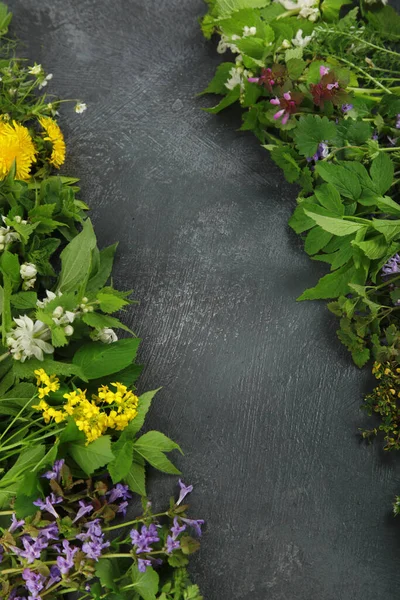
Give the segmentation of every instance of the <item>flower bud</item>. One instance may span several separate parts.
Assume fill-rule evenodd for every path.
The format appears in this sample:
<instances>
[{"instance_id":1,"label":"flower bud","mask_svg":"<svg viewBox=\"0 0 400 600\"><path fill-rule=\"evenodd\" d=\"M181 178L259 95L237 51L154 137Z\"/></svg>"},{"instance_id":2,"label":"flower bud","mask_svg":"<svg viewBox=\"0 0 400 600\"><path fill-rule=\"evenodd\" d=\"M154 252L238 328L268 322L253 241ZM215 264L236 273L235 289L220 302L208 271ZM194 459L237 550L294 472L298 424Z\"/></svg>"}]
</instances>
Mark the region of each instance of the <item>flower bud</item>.
<instances>
[{"instance_id":1,"label":"flower bud","mask_svg":"<svg viewBox=\"0 0 400 600\"><path fill-rule=\"evenodd\" d=\"M53 317L57 319L58 318L60 318L63 314L64 310L63 307L59 306L53 311Z\"/></svg>"},{"instance_id":2,"label":"flower bud","mask_svg":"<svg viewBox=\"0 0 400 600\"><path fill-rule=\"evenodd\" d=\"M37 273L37 271L36 266L32 263L25 263L21 265L20 270L20 274L23 279L31 279L35 277Z\"/></svg>"},{"instance_id":3,"label":"flower bud","mask_svg":"<svg viewBox=\"0 0 400 600\"><path fill-rule=\"evenodd\" d=\"M74 329L71 325L67 325L64 329L64 332L66 336L70 336L73 335L74 331Z\"/></svg>"}]
</instances>

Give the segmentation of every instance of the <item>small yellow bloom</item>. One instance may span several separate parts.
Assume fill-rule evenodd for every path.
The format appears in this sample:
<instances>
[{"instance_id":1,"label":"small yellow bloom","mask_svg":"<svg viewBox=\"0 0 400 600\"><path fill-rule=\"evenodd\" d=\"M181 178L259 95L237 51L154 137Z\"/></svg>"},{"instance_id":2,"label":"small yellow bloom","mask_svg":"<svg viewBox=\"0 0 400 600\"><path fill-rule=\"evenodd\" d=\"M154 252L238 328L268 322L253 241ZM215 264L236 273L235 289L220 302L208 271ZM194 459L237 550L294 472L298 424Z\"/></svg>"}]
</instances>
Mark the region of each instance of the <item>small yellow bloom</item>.
<instances>
[{"instance_id":1,"label":"small yellow bloom","mask_svg":"<svg viewBox=\"0 0 400 600\"><path fill-rule=\"evenodd\" d=\"M33 405L32 408L36 410L43 411L47 410L48 406L48 405L44 400L40 400L39 404L37 405Z\"/></svg>"},{"instance_id":2,"label":"small yellow bloom","mask_svg":"<svg viewBox=\"0 0 400 600\"><path fill-rule=\"evenodd\" d=\"M40 124L47 134L43 139L52 143L52 153L49 162L57 168L59 168L65 162L66 147L63 134L59 126L56 121L49 117L41 117L39 120Z\"/></svg>"},{"instance_id":3,"label":"small yellow bloom","mask_svg":"<svg viewBox=\"0 0 400 600\"><path fill-rule=\"evenodd\" d=\"M0 124L0 179L4 179L9 172L14 161L16 162L16 169L15 178L21 180L29 180L32 163L36 162L36 151L28 129L14 121L12 124L1 121Z\"/></svg>"}]
</instances>

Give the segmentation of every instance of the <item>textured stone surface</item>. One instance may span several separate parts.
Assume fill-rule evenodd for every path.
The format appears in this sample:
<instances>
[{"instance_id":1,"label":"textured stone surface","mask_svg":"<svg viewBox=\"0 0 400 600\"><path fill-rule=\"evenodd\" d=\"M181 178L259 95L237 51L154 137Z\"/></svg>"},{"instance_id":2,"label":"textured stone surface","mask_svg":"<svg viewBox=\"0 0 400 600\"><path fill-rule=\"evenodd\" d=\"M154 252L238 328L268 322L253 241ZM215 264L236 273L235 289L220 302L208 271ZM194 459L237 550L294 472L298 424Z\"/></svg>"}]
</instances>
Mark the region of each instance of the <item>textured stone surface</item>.
<instances>
[{"instance_id":1,"label":"textured stone surface","mask_svg":"<svg viewBox=\"0 0 400 600\"><path fill-rule=\"evenodd\" d=\"M286 223L295 203L295 192L251 135L235 132L240 122L235 110L214 117L199 110L209 101L195 97L210 78L219 59L211 43L202 40L196 18L205 10L201 0L112 0L26 0L9 2L15 14L13 29L27 45L25 52L55 75L49 91L87 101L89 111L79 118L67 105L61 116L70 151L66 171L81 178L84 198L90 205L100 243L121 242L115 277L117 285L133 289L140 305L130 310L126 321L143 339L141 357L146 367L140 382L140 390L163 386L150 415L150 426L161 429L181 443L187 455L177 460L197 490L193 497L193 514L208 521L202 551L194 561L192 572L208 600L370 600L398 598L399 528L390 516L391 500L400 487L395 457L383 455L378 445L369 448L359 443L356 429L367 420L358 410L362 393L369 386L369 375L356 369L335 337L335 320L321 304L295 303L295 298L323 272L323 267L308 260ZM153 495L176 490L174 478L154 477L150 487Z\"/></svg>"}]
</instances>

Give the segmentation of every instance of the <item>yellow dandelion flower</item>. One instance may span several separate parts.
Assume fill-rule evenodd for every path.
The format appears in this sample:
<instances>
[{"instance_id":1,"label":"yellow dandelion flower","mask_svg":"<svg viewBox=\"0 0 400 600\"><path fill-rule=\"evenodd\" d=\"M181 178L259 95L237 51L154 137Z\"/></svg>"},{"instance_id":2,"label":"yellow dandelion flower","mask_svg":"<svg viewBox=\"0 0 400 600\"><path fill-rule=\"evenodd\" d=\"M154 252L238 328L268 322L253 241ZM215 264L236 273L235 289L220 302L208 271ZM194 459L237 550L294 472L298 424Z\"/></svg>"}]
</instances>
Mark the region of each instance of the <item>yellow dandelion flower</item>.
<instances>
[{"instance_id":1,"label":"yellow dandelion flower","mask_svg":"<svg viewBox=\"0 0 400 600\"><path fill-rule=\"evenodd\" d=\"M32 163L37 162L35 157L36 151L32 140L27 128L14 121L11 123L0 122L0 179L6 178L15 160L16 166L15 178L19 180L29 180Z\"/></svg>"},{"instance_id":2,"label":"yellow dandelion flower","mask_svg":"<svg viewBox=\"0 0 400 600\"><path fill-rule=\"evenodd\" d=\"M63 134L59 126L56 121L49 117L42 117L38 120L45 131L46 135L43 139L52 143L52 153L49 162L58 169L65 162L66 147Z\"/></svg>"}]
</instances>

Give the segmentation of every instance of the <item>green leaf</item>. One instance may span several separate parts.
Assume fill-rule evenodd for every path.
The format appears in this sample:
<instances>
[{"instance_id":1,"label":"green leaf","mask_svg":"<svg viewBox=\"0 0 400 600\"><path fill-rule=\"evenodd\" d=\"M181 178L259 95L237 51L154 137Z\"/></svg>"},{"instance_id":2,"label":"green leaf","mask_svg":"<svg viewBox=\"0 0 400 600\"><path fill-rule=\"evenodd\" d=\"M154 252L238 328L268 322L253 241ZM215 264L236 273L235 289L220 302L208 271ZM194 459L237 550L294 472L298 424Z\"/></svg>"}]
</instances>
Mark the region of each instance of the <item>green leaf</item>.
<instances>
[{"instance_id":1,"label":"green leaf","mask_svg":"<svg viewBox=\"0 0 400 600\"><path fill-rule=\"evenodd\" d=\"M279 167L283 169L284 175L288 182L291 183L295 182L299 178L301 171L301 169L298 163L299 158L300 158L295 150L289 147L283 145L274 147L271 152L271 158Z\"/></svg>"},{"instance_id":2,"label":"green leaf","mask_svg":"<svg viewBox=\"0 0 400 600\"><path fill-rule=\"evenodd\" d=\"M238 100L240 95L240 86L238 85L228 92L228 93L221 101L218 105L210 108L203 108L204 111L212 114L216 114L229 106Z\"/></svg>"},{"instance_id":3,"label":"green leaf","mask_svg":"<svg viewBox=\"0 0 400 600\"><path fill-rule=\"evenodd\" d=\"M380 194L385 194L387 190L391 187L394 177L394 165L392 161L386 153L381 152L373 161L371 166L370 173L372 179L376 187ZM400 213L400 206L399 211Z\"/></svg>"},{"instance_id":4,"label":"green leaf","mask_svg":"<svg viewBox=\"0 0 400 600\"><path fill-rule=\"evenodd\" d=\"M108 470L111 476L113 483L115 484L126 478L128 475L132 466L133 458L133 440L128 439L121 438L111 446L115 459L108 464Z\"/></svg>"},{"instance_id":5,"label":"green leaf","mask_svg":"<svg viewBox=\"0 0 400 600\"><path fill-rule=\"evenodd\" d=\"M330 233L340 237L349 235L355 233L360 230L366 227L365 225L348 221L341 219L319 215L310 211L304 210L305 214L315 221L321 228Z\"/></svg>"},{"instance_id":6,"label":"green leaf","mask_svg":"<svg viewBox=\"0 0 400 600\"><path fill-rule=\"evenodd\" d=\"M0 487L3 488L14 482L17 479L21 477L21 475L32 470L36 465L45 455L45 445L36 445L23 450L14 464L7 472L5 476L0 481Z\"/></svg>"},{"instance_id":7,"label":"green leaf","mask_svg":"<svg viewBox=\"0 0 400 600\"><path fill-rule=\"evenodd\" d=\"M138 412L137 416L134 419L128 426L129 433L134 436L144 426L145 418L151 405L152 400L156 393L162 388L158 388L158 389L146 392L139 397L139 401L137 410Z\"/></svg>"},{"instance_id":8,"label":"green leaf","mask_svg":"<svg viewBox=\"0 0 400 600\"><path fill-rule=\"evenodd\" d=\"M61 272L57 290L63 293L73 292L79 289L85 281L90 273L92 252L96 246L96 239L91 222L88 218L84 223L82 231L65 247L61 254Z\"/></svg>"},{"instance_id":9,"label":"green leaf","mask_svg":"<svg viewBox=\"0 0 400 600\"><path fill-rule=\"evenodd\" d=\"M352 200L358 200L361 194L362 188L359 179L347 169L348 164L347 162L346 167L342 164L335 164L324 162L318 162L315 168L316 172L327 182L332 184L341 195Z\"/></svg>"},{"instance_id":10,"label":"green leaf","mask_svg":"<svg viewBox=\"0 0 400 600\"><path fill-rule=\"evenodd\" d=\"M226 88L225 84L230 77L230 70L235 67L235 63L230 62L222 63L218 66L214 77L209 84L201 94L211 93L224 95L228 93L228 88Z\"/></svg>"},{"instance_id":11,"label":"green leaf","mask_svg":"<svg viewBox=\"0 0 400 600\"><path fill-rule=\"evenodd\" d=\"M20 310L28 310L34 308L36 308L37 296L36 292L30 291L24 292L19 292L15 294L11 295L10 301L12 306Z\"/></svg>"},{"instance_id":12,"label":"green leaf","mask_svg":"<svg viewBox=\"0 0 400 600\"><path fill-rule=\"evenodd\" d=\"M159 577L152 567L148 567L144 573L141 573L134 564L131 571L132 575L132 589L144 600L156 600L156 593L158 592L159 584Z\"/></svg>"},{"instance_id":13,"label":"green leaf","mask_svg":"<svg viewBox=\"0 0 400 600\"><path fill-rule=\"evenodd\" d=\"M356 246L362 250L362 251L369 259L374 260L380 258L386 254L388 247L388 243L383 235L379 235L367 241L358 242L352 241L353 246Z\"/></svg>"},{"instance_id":14,"label":"green leaf","mask_svg":"<svg viewBox=\"0 0 400 600\"><path fill-rule=\"evenodd\" d=\"M90 313L87 313L82 316L82 321L88 325L98 330L105 328L119 328L129 332L134 335L131 329L122 323L119 319L106 315L101 314L99 313L94 312Z\"/></svg>"},{"instance_id":15,"label":"green leaf","mask_svg":"<svg viewBox=\"0 0 400 600\"><path fill-rule=\"evenodd\" d=\"M18 259L18 255L5 250L1 255L1 259L0 266L3 273L8 276L13 286L15 287L19 286L21 280L20 275L20 264Z\"/></svg>"},{"instance_id":16,"label":"green leaf","mask_svg":"<svg viewBox=\"0 0 400 600\"><path fill-rule=\"evenodd\" d=\"M115 582L119 576L119 570L117 565L117 561L112 561L108 559L102 559L97 561L96 565L95 574L99 578L100 582L104 587L114 591L118 591L118 587Z\"/></svg>"},{"instance_id":17,"label":"green leaf","mask_svg":"<svg viewBox=\"0 0 400 600\"><path fill-rule=\"evenodd\" d=\"M105 286L111 275L115 254L118 244L116 243L100 251L99 256L99 263L97 273L91 274L86 289L87 294L93 293Z\"/></svg>"},{"instance_id":18,"label":"green leaf","mask_svg":"<svg viewBox=\"0 0 400 600\"><path fill-rule=\"evenodd\" d=\"M375 199L376 206L384 213L396 216L400 216L400 205L389 197L385 196L381 197Z\"/></svg>"},{"instance_id":19,"label":"green leaf","mask_svg":"<svg viewBox=\"0 0 400 600\"><path fill-rule=\"evenodd\" d=\"M298 123L295 134L295 142L300 154L306 157L312 157L317 151L319 143L332 141L336 134L336 125L326 117L320 117L316 115L308 115L305 117L301 117Z\"/></svg>"},{"instance_id":20,"label":"green leaf","mask_svg":"<svg viewBox=\"0 0 400 600\"><path fill-rule=\"evenodd\" d=\"M112 313L116 312L130 303L124 298L112 293L108 292L99 292L97 295L97 299L99 302L101 310L106 313Z\"/></svg>"},{"instance_id":21,"label":"green leaf","mask_svg":"<svg viewBox=\"0 0 400 600\"><path fill-rule=\"evenodd\" d=\"M383 234L387 242L391 241L400 234L400 220L392 220L376 219L372 219L372 226L379 232Z\"/></svg>"},{"instance_id":22,"label":"green leaf","mask_svg":"<svg viewBox=\"0 0 400 600\"><path fill-rule=\"evenodd\" d=\"M111 450L111 437L108 435L104 435L87 445L83 443L72 442L67 446L68 452L75 461L88 476L92 475L95 471L111 462L115 458Z\"/></svg>"},{"instance_id":23,"label":"green leaf","mask_svg":"<svg viewBox=\"0 0 400 600\"><path fill-rule=\"evenodd\" d=\"M181 452L180 446L159 431L150 431L139 438L134 444L135 451L154 467L161 471L172 474L179 474L180 472L167 458L164 453L176 449Z\"/></svg>"},{"instance_id":24,"label":"green leaf","mask_svg":"<svg viewBox=\"0 0 400 600\"><path fill-rule=\"evenodd\" d=\"M339 18L340 9L344 6L352 3L351 0L323 0L322 7L322 13L325 21L337 21Z\"/></svg>"},{"instance_id":25,"label":"green leaf","mask_svg":"<svg viewBox=\"0 0 400 600\"><path fill-rule=\"evenodd\" d=\"M73 363L79 366L87 379L95 379L115 373L129 366L135 359L140 341L137 337L132 339L123 339L110 344L104 344L100 342L94 342L81 346L75 354L73 358Z\"/></svg>"},{"instance_id":26,"label":"green leaf","mask_svg":"<svg viewBox=\"0 0 400 600\"><path fill-rule=\"evenodd\" d=\"M288 61L286 66L287 66L289 77L293 80L297 80L302 74L307 64L305 61L299 58L293 58Z\"/></svg>"},{"instance_id":27,"label":"green leaf","mask_svg":"<svg viewBox=\"0 0 400 600\"><path fill-rule=\"evenodd\" d=\"M315 194L320 204L335 215L339 217L344 216L344 206L342 203L341 198L339 193L334 186L328 183L326 183L319 186L315 189Z\"/></svg>"},{"instance_id":28,"label":"green leaf","mask_svg":"<svg viewBox=\"0 0 400 600\"><path fill-rule=\"evenodd\" d=\"M366 276L364 269L357 269L351 262L333 272L321 278L315 287L307 290L297 299L300 301L304 300L327 299L333 299L349 293L349 283L358 283L361 285L365 284Z\"/></svg>"},{"instance_id":29,"label":"green leaf","mask_svg":"<svg viewBox=\"0 0 400 600\"><path fill-rule=\"evenodd\" d=\"M13 367L16 377L20 379L29 379L34 377L34 370L41 368L43 368L47 373L57 375L69 377L70 376L76 375L84 381L87 381L84 373L78 364L74 364L46 359L42 361L33 358L23 363L18 361L14 361Z\"/></svg>"},{"instance_id":30,"label":"green leaf","mask_svg":"<svg viewBox=\"0 0 400 600\"><path fill-rule=\"evenodd\" d=\"M72 418L69 418L66 425L64 429L61 433L59 437L59 444L68 444L71 442L79 442L80 444L85 442L85 434L79 430L75 422Z\"/></svg>"},{"instance_id":31,"label":"green leaf","mask_svg":"<svg viewBox=\"0 0 400 600\"><path fill-rule=\"evenodd\" d=\"M235 44L239 50L241 54L246 55L256 60L262 60L267 52L265 41L253 36L249 36L238 40L235 40ZM269 42L272 42L274 38L274 34L273 30L269 26L270 33L269 38Z\"/></svg>"},{"instance_id":32,"label":"green leaf","mask_svg":"<svg viewBox=\"0 0 400 600\"><path fill-rule=\"evenodd\" d=\"M125 481L128 485L131 491L138 494L142 496L146 496L145 477L145 466L134 460L129 471L129 472L125 478Z\"/></svg>"},{"instance_id":33,"label":"green leaf","mask_svg":"<svg viewBox=\"0 0 400 600\"><path fill-rule=\"evenodd\" d=\"M323 230L319 227L315 227L311 229L307 235L305 242L305 251L310 255L315 254L325 247L327 243L331 240L332 236L329 232Z\"/></svg>"}]
</instances>

